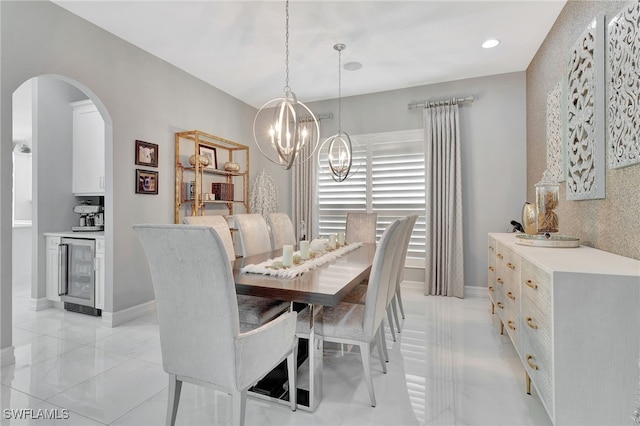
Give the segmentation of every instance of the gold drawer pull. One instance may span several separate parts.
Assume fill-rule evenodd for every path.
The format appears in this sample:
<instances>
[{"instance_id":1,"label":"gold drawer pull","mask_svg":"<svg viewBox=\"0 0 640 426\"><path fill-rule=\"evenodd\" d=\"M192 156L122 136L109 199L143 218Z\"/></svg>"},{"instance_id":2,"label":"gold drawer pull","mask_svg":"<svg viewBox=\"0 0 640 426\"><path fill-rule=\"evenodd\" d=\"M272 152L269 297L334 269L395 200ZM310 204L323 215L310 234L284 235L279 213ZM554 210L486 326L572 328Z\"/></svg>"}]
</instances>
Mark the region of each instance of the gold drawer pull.
<instances>
[{"instance_id":1,"label":"gold drawer pull","mask_svg":"<svg viewBox=\"0 0 640 426\"><path fill-rule=\"evenodd\" d=\"M513 330L517 330L516 329L515 325L513 321L509 320L507 323L508 327Z\"/></svg>"},{"instance_id":2,"label":"gold drawer pull","mask_svg":"<svg viewBox=\"0 0 640 426\"><path fill-rule=\"evenodd\" d=\"M494 251L494 247L492 246L487 247L490 249L488 250Z\"/></svg>"},{"instance_id":3,"label":"gold drawer pull","mask_svg":"<svg viewBox=\"0 0 640 426\"><path fill-rule=\"evenodd\" d=\"M534 359L533 355L527 354L526 357L526 361L530 367L534 370L538 370L538 366L534 363L532 361L533 357Z\"/></svg>"},{"instance_id":4,"label":"gold drawer pull","mask_svg":"<svg viewBox=\"0 0 640 426\"><path fill-rule=\"evenodd\" d=\"M515 265L510 262L508 262L507 265L507 267L513 270L515 270Z\"/></svg>"},{"instance_id":5,"label":"gold drawer pull","mask_svg":"<svg viewBox=\"0 0 640 426\"><path fill-rule=\"evenodd\" d=\"M504 309L504 304L503 306L502 302L497 302L497 306L501 309Z\"/></svg>"},{"instance_id":6,"label":"gold drawer pull","mask_svg":"<svg viewBox=\"0 0 640 426\"><path fill-rule=\"evenodd\" d=\"M503 255L499 253L497 255L498 260L499 259L503 259Z\"/></svg>"},{"instance_id":7,"label":"gold drawer pull","mask_svg":"<svg viewBox=\"0 0 640 426\"><path fill-rule=\"evenodd\" d=\"M507 294L507 295L510 299L515 300L516 298L514 294L510 291Z\"/></svg>"},{"instance_id":8,"label":"gold drawer pull","mask_svg":"<svg viewBox=\"0 0 640 426\"><path fill-rule=\"evenodd\" d=\"M496 281L500 284L504 284L504 280L503 282L502 278L497 278L497 279Z\"/></svg>"},{"instance_id":9,"label":"gold drawer pull","mask_svg":"<svg viewBox=\"0 0 640 426\"><path fill-rule=\"evenodd\" d=\"M530 279L526 281L526 285L531 288L533 289L537 289L538 286Z\"/></svg>"},{"instance_id":10,"label":"gold drawer pull","mask_svg":"<svg viewBox=\"0 0 640 426\"><path fill-rule=\"evenodd\" d=\"M495 270L493 266L489 266L489 271L493 272Z\"/></svg>"},{"instance_id":11,"label":"gold drawer pull","mask_svg":"<svg viewBox=\"0 0 640 426\"><path fill-rule=\"evenodd\" d=\"M488 288L490 292L494 292L494 287L492 286L488 286Z\"/></svg>"},{"instance_id":12,"label":"gold drawer pull","mask_svg":"<svg viewBox=\"0 0 640 426\"><path fill-rule=\"evenodd\" d=\"M538 325L533 322L533 318L531 317L526 317L526 322L529 327L533 329L538 329Z\"/></svg>"}]
</instances>

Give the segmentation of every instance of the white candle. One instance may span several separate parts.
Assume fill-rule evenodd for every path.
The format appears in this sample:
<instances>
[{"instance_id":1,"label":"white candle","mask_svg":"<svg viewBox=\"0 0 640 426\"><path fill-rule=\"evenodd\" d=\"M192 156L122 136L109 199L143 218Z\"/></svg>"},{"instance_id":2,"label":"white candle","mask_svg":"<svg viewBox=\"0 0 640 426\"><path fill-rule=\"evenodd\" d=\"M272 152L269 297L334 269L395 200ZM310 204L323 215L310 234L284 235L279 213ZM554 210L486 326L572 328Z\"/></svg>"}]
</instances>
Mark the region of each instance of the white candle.
<instances>
[{"instance_id":1,"label":"white candle","mask_svg":"<svg viewBox=\"0 0 640 426\"><path fill-rule=\"evenodd\" d=\"M300 241L300 253L301 259L305 260L309 258L310 242L305 240L301 240L303 241Z\"/></svg>"},{"instance_id":2,"label":"white candle","mask_svg":"<svg viewBox=\"0 0 640 426\"><path fill-rule=\"evenodd\" d=\"M289 267L293 265L293 246L291 245L284 245L283 248L282 262L284 267Z\"/></svg>"},{"instance_id":3,"label":"white candle","mask_svg":"<svg viewBox=\"0 0 640 426\"><path fill-rule=\"evenodd\" d=\"M330 234L329 239L329 244L332 249L335 249L336 247L336 234Z\"/></svg>"},{"instance_id":4,"label":"white candle","mask_svg":"<svg viewBox=\"0 0 640 426\"><path fill-rule=\"evenodd\" d=\"M344 245L345 241L345 233L343 232L339 232L338 235L338 244L340 245Z\"/></svg>"}]
</instances>

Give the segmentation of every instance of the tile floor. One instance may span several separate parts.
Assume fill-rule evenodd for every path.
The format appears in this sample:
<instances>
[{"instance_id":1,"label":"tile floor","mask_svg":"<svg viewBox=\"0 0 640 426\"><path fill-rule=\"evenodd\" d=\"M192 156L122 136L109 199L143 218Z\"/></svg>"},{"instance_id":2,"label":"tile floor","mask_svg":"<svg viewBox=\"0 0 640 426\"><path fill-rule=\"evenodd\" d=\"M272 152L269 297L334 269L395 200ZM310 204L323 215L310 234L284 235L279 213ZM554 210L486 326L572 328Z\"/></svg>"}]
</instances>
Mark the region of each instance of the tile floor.
<instances>
[{"instance_id":1,"label":"tile floor","mask_svg":"<svg viewBox=\"0 0 640 426\"><path fill-rule=\"evenodd\" d=\"M537 397L525 394L524 370L508 337L499 335L497 322L490 312L488 297L451 298L423 296L416 286L407 284L404 289L406 317L397 342L393 342L387 329L390 362L387 375L383 374L375 359L372 364L377 407L370 407L358 351L341 353L337 348L325 347L324 398L314 414L299 410L293 414L287 407L249 398L247 406L246 425L546 425L551 423ZM101 327L101 319L56 309L28 311L29 289L14 289L13 337L16 364L1 369L0 384L2 411L1 425L32 424L42 426L53 424L83 425L164 425L167 399L167 377L162 368L157 319L153 314L113 329ZM177 419L178 425L230 425L230 398L222 393L184 384ZM7 409L30 409L34 418L39 413L53 413L66 419L51 420L41 419L23 420L9 419Z\"/></svg>"}]
</instances>

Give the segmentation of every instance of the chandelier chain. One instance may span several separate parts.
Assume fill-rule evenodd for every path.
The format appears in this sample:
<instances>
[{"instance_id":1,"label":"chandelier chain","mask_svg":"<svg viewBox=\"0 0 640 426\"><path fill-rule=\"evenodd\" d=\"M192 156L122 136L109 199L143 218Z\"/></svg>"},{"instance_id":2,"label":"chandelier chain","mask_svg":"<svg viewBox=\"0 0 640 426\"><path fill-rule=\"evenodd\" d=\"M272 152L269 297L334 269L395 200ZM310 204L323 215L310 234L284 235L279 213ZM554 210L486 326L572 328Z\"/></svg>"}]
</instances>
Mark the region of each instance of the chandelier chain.
<instances>
[{"instance_id":1,"label":"chandelier chain","mask_svg":"<svg viewBox=\"0 0 640 426\"><path fill-rule=\"evenodd\" d=\"M285 25L286 29L285 34L285 58L286 80L284 90L286 94L289 94L291 91L289 84L289 1L287 0L286 3L286 16Z\"/></svg>"},{"instance_id":2,"label":"chandelier chain","mask_svg":"<svg viewBox=\"0 0 640 426\"><path fill-rule=\"evenodd\" d=\"M338 110L338 131L341 132L341 105L342 101L341 96L341 53L342 49L340 49L339 51L338 49L339 57L338 69L339 85L338 84L339 89Z\"/></svg>"}]
</instances>

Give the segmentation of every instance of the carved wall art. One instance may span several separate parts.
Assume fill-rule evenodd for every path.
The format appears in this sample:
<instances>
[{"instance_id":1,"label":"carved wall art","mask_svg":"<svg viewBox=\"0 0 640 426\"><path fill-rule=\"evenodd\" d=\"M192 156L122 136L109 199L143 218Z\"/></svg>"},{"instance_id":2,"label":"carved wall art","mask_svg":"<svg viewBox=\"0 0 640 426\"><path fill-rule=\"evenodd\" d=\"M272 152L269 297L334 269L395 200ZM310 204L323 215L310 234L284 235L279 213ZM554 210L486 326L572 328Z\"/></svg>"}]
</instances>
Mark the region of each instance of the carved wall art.
<instances>
[{"instance_id":1,"label":"carved wall art","mask_svg":"<svg viewBox=\"0 0 640 426\"><path fill-rule=\"evenodd\" d=\"M567 85L567 171L566 179L567 199L572 200L605 198L605 141L604 102L605 98L604 55L604 16L600 16L593 21L573 46L568 64Z\"/></svg>"},{"instance_id":2,"label":"carved wall art","mask_svg":"<svg viewBox=\"0 0 640 426\"><path fill-rule=\"evenodd\" d=\"M635 0L629 2L616 17L611 20L608 26L608 69L609 73L608 86L608 163L611 168L619 168L634 164L640 163L640 121L637 117L640 113L640 70L639 66L640 50L640 2Z\"/></svg>"},{"instance_id":3,"label":"carved wall art","mask_svg":"<svg viewBox=\"0 0 640 426\"><path fill-rule=\"evenodd\" d=\"M556 182L560 182L565 180L565 169L564 154L565 148L563 142L564 138L563 119L563 112L566 108L563 108L563 98L562 81L559 81L547 95L547 130L546 134L547 140L547 167L550 179Z\"/></svg>"}]
</instances>

